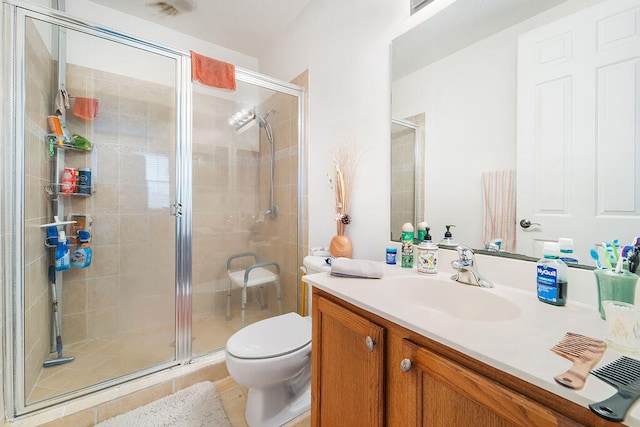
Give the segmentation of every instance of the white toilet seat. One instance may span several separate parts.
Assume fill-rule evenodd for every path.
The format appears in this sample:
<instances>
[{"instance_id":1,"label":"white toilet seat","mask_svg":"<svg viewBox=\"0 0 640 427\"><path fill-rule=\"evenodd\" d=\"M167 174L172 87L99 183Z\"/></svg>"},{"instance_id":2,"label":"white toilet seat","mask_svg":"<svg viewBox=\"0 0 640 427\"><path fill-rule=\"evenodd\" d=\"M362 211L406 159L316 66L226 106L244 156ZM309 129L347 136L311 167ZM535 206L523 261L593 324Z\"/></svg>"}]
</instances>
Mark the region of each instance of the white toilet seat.
<instances>
[{"instance_id":1,"label":"white toilet seat","mask_svg":"<svg viewBox=\"0 0 640 427\"><path fill-rule=\"evenodd\" d=\"M234 357L241 359L264 359L277 357L294 352L308 345L311 341L311 323L296 313L289 313L259 321L250 325L235 333L227 342L226 351Z\"/></svg>"}]
</instances>

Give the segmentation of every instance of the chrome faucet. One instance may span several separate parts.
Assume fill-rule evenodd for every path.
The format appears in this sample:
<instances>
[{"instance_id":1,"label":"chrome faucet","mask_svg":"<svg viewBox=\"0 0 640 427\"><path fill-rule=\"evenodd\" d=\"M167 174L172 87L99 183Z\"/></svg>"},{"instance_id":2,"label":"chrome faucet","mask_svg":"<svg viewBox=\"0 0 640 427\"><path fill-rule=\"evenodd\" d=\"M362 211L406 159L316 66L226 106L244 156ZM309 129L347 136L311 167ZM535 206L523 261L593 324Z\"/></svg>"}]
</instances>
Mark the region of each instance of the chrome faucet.
<instances>
[{"instance_id":1,"label":"chrome faucet","mask_svg":"<svg viewBox=\"0 0 640 427\"><path fill-rule=\"evenodd\" d=\"M456 249L459 255L459 259L451 261L451 266L458 272L451 277L451 279L462 283L480 286L481 287L490 288L494 287L493 283L485 279L479 272L475 266L475 255L472 249L464 246L457 246Z\"/></svg>"}]
</instances>

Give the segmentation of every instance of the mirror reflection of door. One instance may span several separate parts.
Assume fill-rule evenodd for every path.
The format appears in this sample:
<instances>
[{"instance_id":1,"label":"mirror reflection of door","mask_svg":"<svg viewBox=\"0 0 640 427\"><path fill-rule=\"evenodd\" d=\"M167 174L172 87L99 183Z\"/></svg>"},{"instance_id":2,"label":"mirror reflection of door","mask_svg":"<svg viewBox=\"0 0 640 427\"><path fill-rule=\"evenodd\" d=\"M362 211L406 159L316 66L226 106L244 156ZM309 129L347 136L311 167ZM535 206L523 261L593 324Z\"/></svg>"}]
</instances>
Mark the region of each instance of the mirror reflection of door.
<instances>
[{"instance_id":1,"label":"mirror reflection of door","mask_svg":"<svg viewBox=\"0 0 640 427\"><path fill-rule=\"evenodd\" d=\"M640 147L639 130L640 37L636 25L640 2L630 0L598 5L522 35L519 40L518 77L518 216L540 225L527 228L518 227L518 252L541 254L543 241L555 241L558 236L571 237L584 234L584 227L589 230L588 239L574 239L575 253L580 262L587 263L590 249L601 242L617 238L625 245L632 240L640 222ZM626 231L626 235L619 234L621 229Z\"/></svg>"},{"instance_id":2,"label":"mirror reflection of door","mask_svg":"<svg viewBox=\"0 0 640 427\"><path fill-rule=\"evenodd\" d=\"M415 230L417 223L424 221L424 154L424 139L423 135L424 121L424 114L419 114L405 119L392 119L391 134L391 241L400 241L402 225L407 222L412 224Z\"/></svg>"}]
</instances>

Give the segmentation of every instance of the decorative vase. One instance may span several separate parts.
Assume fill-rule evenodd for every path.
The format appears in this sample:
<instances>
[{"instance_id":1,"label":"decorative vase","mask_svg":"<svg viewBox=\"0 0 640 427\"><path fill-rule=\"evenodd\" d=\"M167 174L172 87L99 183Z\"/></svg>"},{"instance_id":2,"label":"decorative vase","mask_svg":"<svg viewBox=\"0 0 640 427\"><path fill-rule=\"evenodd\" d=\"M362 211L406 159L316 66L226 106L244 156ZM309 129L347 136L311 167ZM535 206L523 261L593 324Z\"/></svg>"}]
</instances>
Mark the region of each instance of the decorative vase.
<instances>
[{"instance_id":1,"label":"decorative vase","mask_svg":"<svg viewBox=\"0 0 640 427\"><path fill-rule=\"evenodd\" d=\"M349 237L342 235L337 235L332 238L330 245L330 254L335 257L340 257L351 258L352 252L352 246Z\"/></svg>"}]
</instances>

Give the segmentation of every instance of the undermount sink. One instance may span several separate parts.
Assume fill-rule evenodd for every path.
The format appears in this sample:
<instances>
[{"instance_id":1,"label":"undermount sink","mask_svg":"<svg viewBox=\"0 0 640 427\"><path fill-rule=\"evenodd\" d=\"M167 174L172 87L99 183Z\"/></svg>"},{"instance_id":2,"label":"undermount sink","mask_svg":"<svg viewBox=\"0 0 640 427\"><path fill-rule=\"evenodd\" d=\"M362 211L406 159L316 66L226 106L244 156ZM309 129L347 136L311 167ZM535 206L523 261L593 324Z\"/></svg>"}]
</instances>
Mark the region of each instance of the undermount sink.
<instances>
[{"instance_id":1,"label":"undermount sink","mask_svg":"<svg viewBox=\"0 0 640 427\"><path fill-rule=\"evenodd\" d=\"M461 320L474 321L507 321L518 317L521 313L520 307L511 301L497 294L495 288L483 288L476 286L461 284L452 280L422 276L405 276L394 278L390 283L389 291L393 292L394 298L407 299L413 305L427 310L441 313Z\"/></svg>"}]
</instances>

